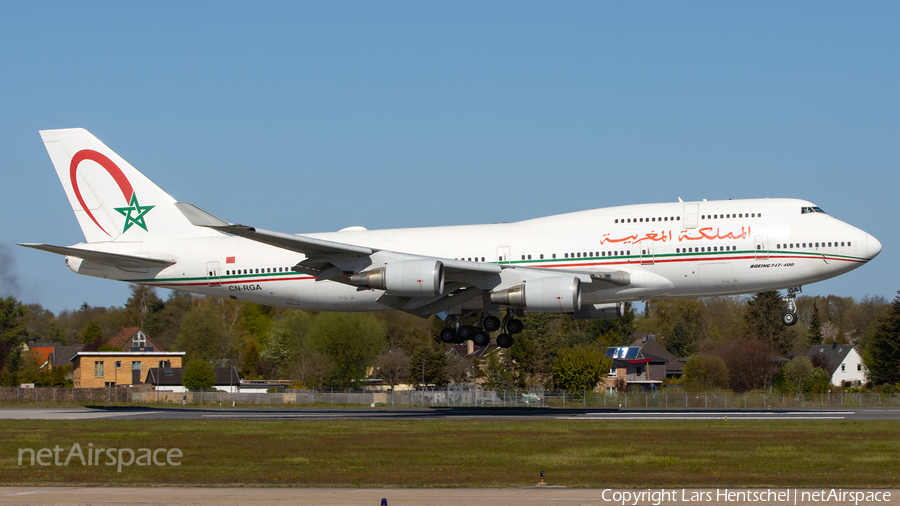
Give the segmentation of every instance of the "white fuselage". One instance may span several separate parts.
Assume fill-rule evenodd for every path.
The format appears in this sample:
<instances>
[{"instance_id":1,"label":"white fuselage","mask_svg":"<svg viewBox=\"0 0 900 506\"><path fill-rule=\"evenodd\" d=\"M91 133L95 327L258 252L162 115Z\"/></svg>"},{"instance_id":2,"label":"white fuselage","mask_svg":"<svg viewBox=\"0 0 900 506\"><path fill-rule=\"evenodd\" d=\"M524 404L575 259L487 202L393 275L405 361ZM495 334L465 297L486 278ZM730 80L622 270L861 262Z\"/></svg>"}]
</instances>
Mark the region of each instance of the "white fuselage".
<instances>
[{"instance_id":1,"label":"white fuselage","mask_svg":"<svg viewBox=\"0 0 900 506\"><path fill-rule=\"evenodd\" d=\"M798 286L827 279L857 268L879 253L882 245L868 233L820 212L800 212L803 208L813 209L815 204L795 199L754 199L635 205L598 209L510 223L483 225L375 230L351 230L305 236L377 249L432 257L540 268L586 271L614 268L631 274L630 285L584 293L584 304L660 298L739 294ZM125 254L173 257L178 263L164 269L133 269L128 271L70 257L68 266L78 273L264 304L313 310L368 311L388 309L375 300L385 292L354 287L292 272L290 268L305 259L305 255L224 234L220 236L137 243L93 243L91 248ZM466 303L466 307L479 308L483 302L477 298Z\"/></svg>"}]
</instances>

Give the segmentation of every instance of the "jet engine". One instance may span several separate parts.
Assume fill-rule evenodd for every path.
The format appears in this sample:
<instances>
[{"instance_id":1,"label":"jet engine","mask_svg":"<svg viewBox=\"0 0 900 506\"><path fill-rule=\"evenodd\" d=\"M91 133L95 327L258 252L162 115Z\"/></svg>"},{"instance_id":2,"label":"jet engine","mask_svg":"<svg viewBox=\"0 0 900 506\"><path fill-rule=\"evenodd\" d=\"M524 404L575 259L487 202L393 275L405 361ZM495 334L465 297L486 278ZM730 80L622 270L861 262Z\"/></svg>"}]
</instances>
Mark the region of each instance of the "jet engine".
<instances>
[{"instance_id":1,"label":"jet engine","mask_svg":"<svg viewBox=\"0 0 900 506\"><path fill-rule=\"evenodd\" d=\"M596 304L583 306L577 311L573 315L575 319L589 319L593 320L614 319L622 318L625 313L625 304L621 302L616 303Z\"/></svg>"},{"instance_id":2,"label":"jet engine","mask_svg":"<svg viewBox=\"0 0 900 506\"><path fill-rule=\"evenodd\" d=\"M442 295L444 284L444 264L437 260L424 259L420 260L412 260L390 263L384 266L351 275L350 282L355 285L368 288L384 290L391 295L410 297L425 297Z\"/></svg>"},{"instance_id":3,"label":"jet engine","mask_svg":"<svg viewBox=\"0 0 900 506\"><path fill-rule=\"evenodd\" d=\"M492 303L505 306L524 309L531 312L558 313L571 313L581 309L581 283L578 277L545 277L526 281L525 284L512 287L501 291L491 292L490 298Z\"/></svg>"}]
</instances>

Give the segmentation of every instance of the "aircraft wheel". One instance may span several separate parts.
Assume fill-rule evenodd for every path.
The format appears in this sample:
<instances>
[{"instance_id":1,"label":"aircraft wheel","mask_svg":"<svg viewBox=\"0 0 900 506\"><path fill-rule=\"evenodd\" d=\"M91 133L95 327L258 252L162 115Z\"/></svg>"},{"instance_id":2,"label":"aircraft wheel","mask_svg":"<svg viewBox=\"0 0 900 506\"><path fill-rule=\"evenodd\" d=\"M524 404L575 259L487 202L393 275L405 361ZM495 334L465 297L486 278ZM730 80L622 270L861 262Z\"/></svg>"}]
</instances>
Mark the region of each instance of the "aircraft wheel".
<instances>
[{"instance_id":1,"label":"aircraft wheel","mask_svg":"<svg viewBox=\"0 0 900 506\"><path fill-rule=\"evenodd\" d=\"M502 348L508 348L512 346L513 342L513 337L509 334L503 333L497 336L497 345Z\"/></svg>"},{"instance_id":2,"label":"aircraft wheel","mask_svg":"<svg viewBox=\"0 0 900 506\"><path fill-rule=\"evenodd\" d=\"M792 326L797 322L796 313L790 312L785 312L782 316L782 321L785 326Z\"/></svg>"},{"instance_id":3,"label":"aircraft wheel","mask_svg":"<svg viewBox=\"0 0 900 506\"><path fill-rule=\"evenodd\" d=\"M457 337L454 329L448 327L443 329L440 333L440 338L442 342L450 344L455 342Z\"/></svg>"},{"instance_id":4,"label":"aircraft wheel","mask_svg":"<svg viewBox=\"0 0 900 506\"><path fill-rule=\"evenodd\" d=\"M489 316L484 319L483 324L484 329L488 332L492 332L498 330L501 326L501 322L499 318L495 316Z\"/></svg>"},{"instance_id":5,"label":"aircraft wheel","mask_svg":"<svg viewBox=\"0 0 900 506\"><path fill-rule=\"evenodd\" d=\"M473 335L477 329L471 326L460 326L457 332L457 334L461 341L465 341L471 339Z\"/></svg>"},{"instance_id":6,"label":"aircraft wheel","mask_svg":"<svg viewBox=\"0 0 900 506\"><path fill-rule=\"evenodd\" d=\"M517 319L510 319L507 323L507 330L511 335L517 334L522 332L524 328L522 321Z\"/></svg>"},{"instance_id":7,"label":"aircraft wheel","mask_svg":"<svg viewBox=\"0 0 900 506\"><path fill-rule=\"evenodd\" d=\"M481 330L477 330L473 335L472 339L475 345L484 347L490 344L490 335L485 331Z\"/></svg>"}]
</instances>

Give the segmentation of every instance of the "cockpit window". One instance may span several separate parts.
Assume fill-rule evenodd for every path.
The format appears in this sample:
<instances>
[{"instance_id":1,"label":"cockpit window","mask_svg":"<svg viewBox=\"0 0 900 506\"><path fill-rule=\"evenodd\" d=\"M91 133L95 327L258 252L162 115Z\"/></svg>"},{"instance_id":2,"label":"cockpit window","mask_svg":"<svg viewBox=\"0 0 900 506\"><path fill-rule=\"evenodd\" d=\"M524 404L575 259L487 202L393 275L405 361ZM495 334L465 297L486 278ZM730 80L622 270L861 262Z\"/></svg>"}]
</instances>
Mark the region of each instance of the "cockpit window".
<instances>
[{"instance_id":1,"label":"cockpit window","mask_svg":"<svg viewBox=\"0 0 900 506\"><path fill-rule=\"evenodd\" d=\"M825 211L818 207L802 207L801 210L801 214L816 213L828 214Z\"/></svg>"}]
</instances>

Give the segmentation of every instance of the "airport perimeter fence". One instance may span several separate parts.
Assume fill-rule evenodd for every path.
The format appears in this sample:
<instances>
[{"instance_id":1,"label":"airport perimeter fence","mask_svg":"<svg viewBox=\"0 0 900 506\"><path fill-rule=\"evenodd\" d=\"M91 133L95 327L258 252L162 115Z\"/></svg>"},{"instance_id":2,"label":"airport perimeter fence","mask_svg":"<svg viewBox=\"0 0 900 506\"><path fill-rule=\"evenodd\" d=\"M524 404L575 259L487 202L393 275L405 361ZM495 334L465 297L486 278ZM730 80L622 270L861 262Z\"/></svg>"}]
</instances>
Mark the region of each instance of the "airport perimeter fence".
<instances>
[{"instance_id":1,"label":"airport perimeter fence","mask_svg":"<svg viewBox=\"0 0 900 506\"><path fill-rule=\"evenodd\" d=\"M900 394L882 394L875 392L837 392L818 395L780 394L769 392L736 393L721 391L697 393L671 387L655 391L631 392L552 391L513 389L485 389L468 384L413 390L391 390L384 387L364 390L331 388L295 390L290 389L279 392L231 392L215 391L179 392L136 389L128 387L94 388L0 388L0 403L4 406L48 406L72 404L99 405L169 404L226 406L269 405L347 405L389 407L517 407L645 409L789 409L900 408Z\"/></svg>"}]
</instances>

